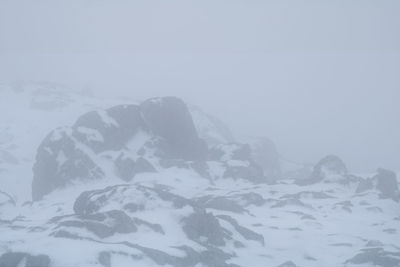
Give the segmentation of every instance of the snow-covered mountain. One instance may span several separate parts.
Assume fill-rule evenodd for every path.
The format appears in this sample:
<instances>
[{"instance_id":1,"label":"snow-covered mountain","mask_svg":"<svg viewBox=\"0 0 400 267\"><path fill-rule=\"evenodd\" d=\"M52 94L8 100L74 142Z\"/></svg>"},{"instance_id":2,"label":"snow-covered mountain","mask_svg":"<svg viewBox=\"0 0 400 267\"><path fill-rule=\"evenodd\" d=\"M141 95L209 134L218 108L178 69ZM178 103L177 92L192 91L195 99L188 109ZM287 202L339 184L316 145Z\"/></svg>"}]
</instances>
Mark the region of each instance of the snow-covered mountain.
<instances>
[{"instance_id":1,"label":"snow-covered mountain","mask_svg":"<svg viewBox=\"0 0 400 267\"><path fill-rule=\"evenodd\" d=\"M332 155L324 158L298 180L280 179L285 173L281 171L275 146L265 138L239 144L222 122L197 108L189 108L181 99L174 97L154 98L139 102L110 99L106 100L77 92L71 92L56 85L35 83L0 87L2 119L0 129L0 267L122 266L211 266L215 267L234 266L400 266L400 244L398 240L400 228L400 195L396 173L381 169L369 177L360 177L350 174L342 160Z\"/></svg>"}]
</instances>

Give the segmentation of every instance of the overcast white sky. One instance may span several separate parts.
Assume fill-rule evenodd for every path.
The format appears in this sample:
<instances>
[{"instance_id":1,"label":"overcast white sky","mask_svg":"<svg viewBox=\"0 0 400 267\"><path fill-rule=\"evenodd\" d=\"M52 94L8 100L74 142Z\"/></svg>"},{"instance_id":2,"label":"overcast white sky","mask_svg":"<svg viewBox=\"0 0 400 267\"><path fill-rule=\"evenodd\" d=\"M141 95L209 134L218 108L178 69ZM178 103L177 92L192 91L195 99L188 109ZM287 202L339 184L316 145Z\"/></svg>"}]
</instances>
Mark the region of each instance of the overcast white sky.
<instances>
[{"instance_id":1,"label":"overcast white sky","mask_svg":"<svg viewBox=\"0 0 400 267\"><path fill-rule=\"evenodd\" d=\"M222 0L185 1L81 0L38 0L34 1L0 0L0 81L44 80L61 82L75 86L89 86L100 95L128 95L138 100L153 96L176 95L217 115L227 122L236 133L267 136L274 140L282 155L300 162L313 162L327 154L334 153L342 157L354 171L370 171L380 166L400 170L400 1L373 0L333 1L250 1Z\"/></svg>"}]
</instances>

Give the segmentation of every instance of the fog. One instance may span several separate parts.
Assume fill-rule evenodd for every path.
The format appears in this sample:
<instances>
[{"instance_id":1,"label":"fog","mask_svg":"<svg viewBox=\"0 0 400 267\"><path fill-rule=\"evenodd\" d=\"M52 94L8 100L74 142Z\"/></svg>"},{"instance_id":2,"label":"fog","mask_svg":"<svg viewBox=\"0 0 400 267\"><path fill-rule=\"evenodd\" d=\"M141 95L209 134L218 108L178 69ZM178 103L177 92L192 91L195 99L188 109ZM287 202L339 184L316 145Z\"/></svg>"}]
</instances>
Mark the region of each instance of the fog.
<instances>
[{"instance_id":1,"label":"fog","mask_svg":"<svg viewBox=\"0 0 400 267\"><path fill-rule=\"evenodd\" d=\"M139 100L154 96L175 95L219 117L229 125L237 136L267 136L273 140L284 157L299 162L315 162L327 154L338 154L354 172L368 172L380 167L400 170L400 126L398 117L400 113L400 1L395 1L151 1L18 1L0 0L0 80L6 82L17 80L51 81L63 83L72 87L85 87L102 96L126 96Z\"/></svg>"}]
</instances>

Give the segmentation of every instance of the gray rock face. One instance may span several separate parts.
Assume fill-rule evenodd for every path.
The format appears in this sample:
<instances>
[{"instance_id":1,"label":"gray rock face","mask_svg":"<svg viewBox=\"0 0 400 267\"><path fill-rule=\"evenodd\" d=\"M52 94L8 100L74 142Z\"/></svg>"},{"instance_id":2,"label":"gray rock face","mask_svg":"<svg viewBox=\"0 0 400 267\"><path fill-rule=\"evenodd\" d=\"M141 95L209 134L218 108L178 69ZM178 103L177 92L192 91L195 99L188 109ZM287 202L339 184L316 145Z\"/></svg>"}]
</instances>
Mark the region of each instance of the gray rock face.
<instances>
[{"instance_id":1,"label":"gray rock face","mask_svg":"<svg viewBox=\"0 0 400 267\"><path fill-rule=\"evenodd\" d=\"M187 107L183 101L174 97L166 97L162 98L149 99L140 105L143 118L151 132L158 136L162 137L165 141L165 151L169 158L175 158L189 160L205 160L207 153L207 146L204 140L200 139L197 134L193 121Z\"/></svg>"},{"instance_id":2,"label":"gray rock face","mask_svg":"<svg viewBox=\"0 0 400 267\"><path fill-rule=\"evenodd\" d=\"M198 107L194 106L190 106L190 111L192 115L195 126L200 137L205 140L209 147L210 147L225 143L231 143L236 141L231 131L227 125L219 119L211 115L204 112Z\"/></svg>"},{"instance_id":3,"label":"gray rock face","mask_svg":"<svg viewBox=\"0 0 400 267\"><path fill-rule=\"evenodd\" d=\"M0 266L3 267L49 267L51 263L50 259L48 256L44 255L36 255L34 256L27 253L19 252L10 252L3 254L0 258Z\"/></svg>"},{"instance_id":4,"label":"gray rock face","mask_svg":"<svg viewBox=\"0 0 400 267\"><path fill-rule=\"evenodd\" d=\"M278 152L274 143L270 140L266 138L258 138L251 142L250 144L252 151L252 156L254 160L263 170L266 177L271 181L279 179L281 176L280 158Z\"/></svg>"},{"instance_id":5,"label":"gray rock face","mask_svg":"<svg viewBox=\"0 0 400 267\"><path fill-rule=\"evenodd\" d=\"M217 219L212 213L208 213L203 210L194 213L182 221L183 225L182 229L190 239L202 243L206 243L211 244L217 246L221 246L225 244L224 237L224 232Z\"/></svg>"},{"instance_id":6,"label":"gray rock face","mask_svg":"<svg viewBox=\"0 0 400 267\"><path fill-rule=\"evenodd\" d=\"M374 187L373 179L364 179L360 181L356 189L356 192L354 193L360 193L373 189Z\"/></svg>"},{"instance_id":7,"label":"gray rock face","mask_svg":"<svg viewBox=\"0 0 400 267\"><path fill-rule=\"evenodd\" d=\"M33 168L34 176L32 186L32 196L33 200L38 200L55 189L65 186L74 179L97 179L103 177L103 172L92 160L85 151L80 148L77 143L71 135L71 131L68 129L60 129L55 130L48 135L39 147L37 152L36 161Z\"/></svg>"},{"instance_id":8,"label":"gray rock face","mask_svg":"<svg viewBox=\"0 0 400 267\"><path fill-rule=\"evenodd\" d=\"M219 161L224 163L226 169L224 173L224 178L243 179L248 180L257 183L268 182L267 178L264 175L262 168L256 163L252 157L251 147L247 144L229 143L231 144L222 144L217 146L210 149L209 156L209 160Z\"/></svg>"},{"instance_id":9,"label":"gray rock face","mask_svg":"<svg viewBox=\"0 0 400 267\"><path fill-rule=\"evenodd\" d=\"M307 185L323 181L329 182L328 180L331 176L335 176L336 178L335 182L347 182L347 168L343 161L338 157L334 155L329 155L319 161L314 167L313 171L308 179L304 180L299 180L296 184L303 185Z\"/></svg>"},{"instance_id":10,"label":"gray rock face","mask_svg":"<svg viewBox=\"0 0 400 267\"><path fill-rule=\"evenodd\" d=\"M291 261L287 261L277 266L278 267L297 267L299 266L295 264L295 263Z\"/></svg>"},{"instance_id":11,"label":"gray rock face","mask_svg":"<svg viewBox=\"0 0 400 267\"><path fill-rule=\"evenodd\" d=\"M217 217L228 222L234 227L236 231L246 239L248 240L252 240L260 242L263 246L265 243L263 235L257 233L251 230L240 225L239 224L237 221L229 216L225 215L220 215Z\"/></svg>"},{"instance_id":12,"label":"gray rock face","mask_svg":"<svg viewBox=\"0 0 400 267\"><path fill-rule=\"evenodd\" d=\"M87 145L95 152L100 152L106 150L120 150L139 129L145 129L146 127L142 119L140 107L136 105L121 105L113 107L102 112L98 111L89 112L81 116L72 127L74 135L78 140Z\"/></svg>"},{"instance_id":13,"label":"gray rock face","mask_svg":"<svg viewBox=\"0 0 400 267\"><path fill-rule=\"evenodd\" d=\"M397 199L400 197L396 174L393 172L389 170L382 169L378 169L378 174L372 179L376 179L376 189L380 191L381 195L379 195L383 198L386 198Z\"/></svg>"},{"instance_id":14,"label":"gray rock face","mask_svg":"<svg viewBox=\"0 0 400 267\"><path fill-rule=\"evenodd\" d=\"M358 185L355 193L362 193L371 190L376 190L380 193L380 197L386 199L392 199L398 201L400 198L400 192L397 181L397 176L393 171L382 169L377 169L377 173L374 177L365 179L360 181Z\"/></svg>"},{"instance_id":15,"label":"gray rock face","mask_svg":"<svg viewBox=\"0 0 400 267\"><path fill-rule=\"evenodd\" d=\"M135 222L124 212L120 210L112 210L107 212L99 213L95 213L87 215L82 215L74 216L70 218L63 218L58 222L57 231L54 235L57 236L58 231L67 232L67 228L77 228L84 229L96 235L97 237L102 238L108 237L118 233L124 234L129 233L136 232L137 228Z\"/></svg>"},{"instance_id":16,"label":"gray rock face","mask_svg":"<svg viewBox=\"0 0 400 267\"><path fill-rule=\"evenodd\" d=\"M118 176L124 180L129 181L133 179L135 175L141 173L156 172L156 170L150 162L146 159L142 157L137 158L139 159L134 160L131 158L120 155L115 162L116 171Z\"/></svg>"},{"instance_id":17,"label":"gray rock face","mask_svg":"<svg viewBox=\"0 0 400 267\"><path fill-rule=\"evenodd\" d=\"M349 264L356 264L361 266L370 265L384 267L396 267L400 266L400 253L386 251L382 248L378 247L379 248L366 248L361 250L360 253L356 255L352 258L346 261L346 265Z\"/></svg>"}]
</instances>

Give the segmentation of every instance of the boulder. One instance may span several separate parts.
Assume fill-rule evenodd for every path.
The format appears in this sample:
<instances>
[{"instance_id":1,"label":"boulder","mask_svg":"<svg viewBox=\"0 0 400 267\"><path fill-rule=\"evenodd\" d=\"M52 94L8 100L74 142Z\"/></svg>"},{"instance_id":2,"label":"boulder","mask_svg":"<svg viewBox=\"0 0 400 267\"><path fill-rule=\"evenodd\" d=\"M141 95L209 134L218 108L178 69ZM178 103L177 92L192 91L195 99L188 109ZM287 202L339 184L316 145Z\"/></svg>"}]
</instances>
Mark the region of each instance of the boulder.
<instances>
[{"instance_id":1,"label":"boulder","mask_svg":"<svg viewBox=\"0 0 400 267\"><path fill-rule=\"evenodd\" d=\"M312 172L309 178L304 180L298 180L296 183L300 185L307 185L317 183L322 181L327 182L333 182L346 183L348 182L347 175L347 168L343 161L337 156L333 155L329 155L320 160L314 167Z\"/></svg>"},{"instance_id":2,"label":"boulder","mask_svg":"<svg viewBox=\"0 0 400 267\"><path fill-rule=\"evenodd\" d=\"M268 177L268 180L276 180L281 178L281 174L280 157L277 150L275 145L272 141L267 138L255 138L249 142L252 152L252 156L254 160L263 170L265 176Z\"/></svg>"},{"instance_id":3,"label":"boulder","mask_svg":"<svg viewBox=\"0 0 400 267\"><path fill-rule=\"evenodd\" d=\"M399 189L398 186L396 174L392 171L383 169L378 169L378 173L372 178L377 181L376 182L376 189L380 192L380 196L381 198L385 198L398 199L400 195Z\"/></svg>"},{"instance_id":4,"label":"boulder","mask_svg":"<svg viewBox=\"0 0 400 267\"><path fill-rule=\"evenodd\" d=\"M209 213L204 210L198 210L198 211L190 215L182 220L183 227L182 228L188 238L197 242L218 246L222 246L225 244L224 237L225 236L223 228L221 227L217 218L211 213Z\"/></svg>"}]
</instances>

